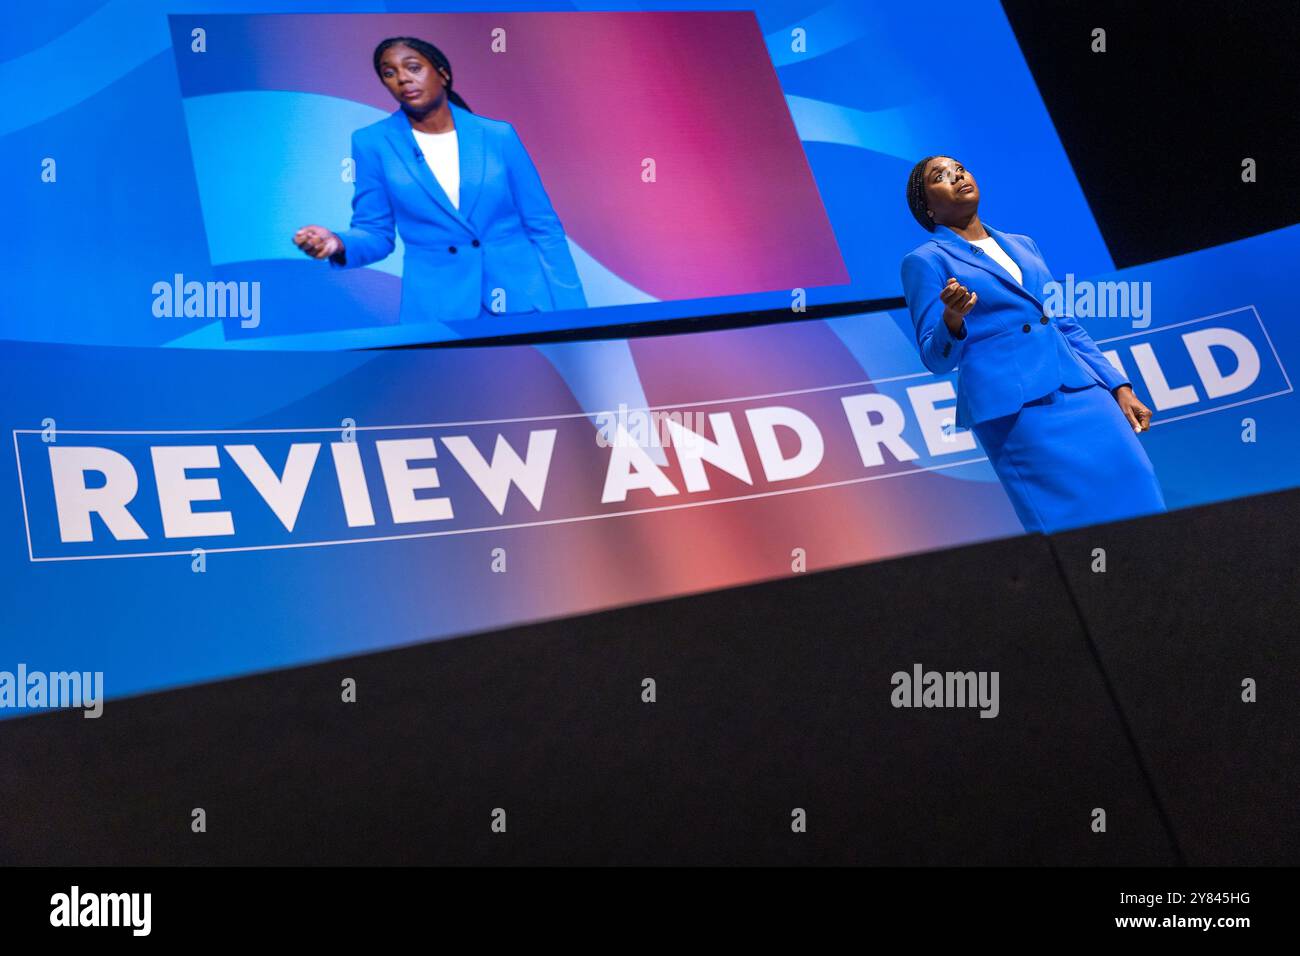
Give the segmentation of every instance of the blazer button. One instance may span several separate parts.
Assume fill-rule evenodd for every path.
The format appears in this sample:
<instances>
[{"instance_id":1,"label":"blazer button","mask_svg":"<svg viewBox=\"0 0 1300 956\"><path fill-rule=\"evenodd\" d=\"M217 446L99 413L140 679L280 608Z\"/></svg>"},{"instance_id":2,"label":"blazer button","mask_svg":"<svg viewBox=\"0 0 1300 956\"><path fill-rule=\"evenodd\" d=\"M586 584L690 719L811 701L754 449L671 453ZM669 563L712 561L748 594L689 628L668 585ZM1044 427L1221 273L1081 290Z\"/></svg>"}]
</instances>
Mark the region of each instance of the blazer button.
<instances>
[{"instance_id":1,"label":"blazer button","mask_svg":"<svg viewBox=\"0 0 1300 956\"><path fill-rule=\"evenodd\" d=\"M1049 323L1049 318L1046 316L1042 316L1039 323L1045 325Z\"/></svg>"},{"instance_id":2,"label":"blazer button","mask_svg":"<svg viewBox=\"0 0 1300 956\"><path fill-rule=\"evenodd\" d=\"M1031 327L1029 323L1025 323L1022 328L1022 332L1027 333L1031 332Z\"/></svg>"},{"instance_id":3,"label":"blazer button","mask_svg":"<svg viewBox=\"0 0 1300 956\"><path fill-rule=\"evenodd\" d=\"M448 247L448 252L454 254L458 251L456 246L453 245Z\"/></svg>"},{"instance_id":4,"label":"blazer button","mask_svg":"<svg viewBox=\"0 0 1300 956\"><path fill-rule=\"evenodd\" d=\"M472 246L476 248L480 247L481 244L479 240L475 239L472 242Z\"/></svg>"}]
</instances>

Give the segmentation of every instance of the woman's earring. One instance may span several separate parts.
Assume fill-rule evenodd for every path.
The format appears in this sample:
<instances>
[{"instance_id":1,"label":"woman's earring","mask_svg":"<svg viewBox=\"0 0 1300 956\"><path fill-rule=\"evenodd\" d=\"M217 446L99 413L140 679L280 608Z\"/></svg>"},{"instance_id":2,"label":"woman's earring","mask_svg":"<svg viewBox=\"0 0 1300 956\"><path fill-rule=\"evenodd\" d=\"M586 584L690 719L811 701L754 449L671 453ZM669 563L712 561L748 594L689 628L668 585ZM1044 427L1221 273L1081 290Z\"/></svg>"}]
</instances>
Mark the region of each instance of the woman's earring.
<instances>
[{"instance_id":1,"label":"woman's earring","mask_svg":"<svg viewBox=\"0 0 1300 956\"><path fill-rule=\"evenodd\" d=\"M927 216L932 219L933 219L933 212L927 209Z\"/></svg>"}]
</instances>

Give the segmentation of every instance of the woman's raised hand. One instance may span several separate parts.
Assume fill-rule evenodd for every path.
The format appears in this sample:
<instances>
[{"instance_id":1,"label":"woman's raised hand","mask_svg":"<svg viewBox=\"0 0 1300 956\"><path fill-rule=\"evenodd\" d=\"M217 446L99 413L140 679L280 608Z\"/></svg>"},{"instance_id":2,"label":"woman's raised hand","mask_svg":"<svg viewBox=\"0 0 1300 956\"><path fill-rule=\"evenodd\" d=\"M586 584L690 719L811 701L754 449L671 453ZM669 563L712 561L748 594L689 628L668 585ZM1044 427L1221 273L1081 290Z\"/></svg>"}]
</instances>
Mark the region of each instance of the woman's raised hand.
<instances>
[{"instance_id":1,"label":"woman's raised hand","mask_svg":"<svg viewBox=\"0 0 1300 956\"><path fill-rule=\"evenodd\" d=\"M977 294L970 291L955 278L949 278L948 283L940 293L940 299L944 305L944 322L954 334L960 331L964 323L964 318L971 310L977 301Z\"/></svg>"},{"instance_id":2,"label":"woman's raised hand","mask_svg":"<svg viewBox=\"0 0 1300 956\"><path fill-rule=\"evenodd\" d=\"M294 243L306 254L317 259L326 259L342 251L344 247L342 240L334 233L327 228L314 225L308 225L298 230L293 237Z\"/></svg>"},{"instance_id":3,"label":"woman's raised hand","mask_svg":"<svg viewBox=\"0 0 1300 956\"><path fill-rule=\"evenodd\" d=\"M947 310L951 310L959 316L963 317L970 312L977 300L977 294L971 292L955 278L950 278L947 284L940 294L940 298Z\"/></svg>"}]
</instances>

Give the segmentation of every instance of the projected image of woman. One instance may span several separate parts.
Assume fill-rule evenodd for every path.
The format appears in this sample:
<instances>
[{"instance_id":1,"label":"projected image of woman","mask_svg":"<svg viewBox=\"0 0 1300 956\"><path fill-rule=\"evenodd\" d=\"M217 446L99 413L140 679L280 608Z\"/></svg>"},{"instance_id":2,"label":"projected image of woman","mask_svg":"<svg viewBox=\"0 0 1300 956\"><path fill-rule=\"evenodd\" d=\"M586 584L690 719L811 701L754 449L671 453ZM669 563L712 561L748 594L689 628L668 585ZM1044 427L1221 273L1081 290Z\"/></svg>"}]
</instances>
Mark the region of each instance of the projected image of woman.
<instances>
[{"instance_id":1,"label":"projected image of woman","mask_svg":"<svg viewBox=\"0 0 1300 956\"><path fill-rule=\"evenodd\" d=\"M1137 435L1150 429L1151 411L1136 397L1127 378L1103 356L1090 336L1070 317L1050 317L1041 302L1052 277L1033 238L994 230L979 219L980 190L969 170L950 156L931 156L916 164L907 182L907 205L918 223L936 236L907 255L902 262L902 279L922 361L931 372L944 373L958 367L956 425L973 429L1027 531L1049 531L1126 518L1165 510L1161 488Z\"/></svg>"},{"instance_id":2,"label":"projected image of woman","mask_svg":"<svg viewBox=\"0 0 1300 956\"><path fill-rule=\"evenodd\" d=\"M584 308L586 301L563 228L531 159L510 123L476 116L453 88L452 67L443 52L421 39L401 37L381 41L372 56L375 72L400 106L390 117L353 133L351 151L356 175L350 228L338 233L317 225L303 226L292 239L306 254L340 268L356 268L381 260L394 250L396 230L405 242L400 320L404 323L463 320L499 314Z\"/></svg>"}]
</instances>

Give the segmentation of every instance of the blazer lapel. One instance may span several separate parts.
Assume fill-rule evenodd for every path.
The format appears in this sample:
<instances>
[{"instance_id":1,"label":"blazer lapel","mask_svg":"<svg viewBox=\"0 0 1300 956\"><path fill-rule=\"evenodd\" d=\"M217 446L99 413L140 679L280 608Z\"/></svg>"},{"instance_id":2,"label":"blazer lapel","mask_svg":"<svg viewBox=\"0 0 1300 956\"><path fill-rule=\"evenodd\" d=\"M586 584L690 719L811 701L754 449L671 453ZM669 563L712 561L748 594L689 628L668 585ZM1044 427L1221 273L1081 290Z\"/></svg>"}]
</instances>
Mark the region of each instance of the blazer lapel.
<instances>
[{"instance_id":1,"label":"blazer lapel","mask_svg":"<svg viewBox=\"0 0 1300 956\"><path fill-rule=\"evenodd\" d=\"M434 176L415 139L410 124L400 107L390 118L386 132L390 144L413 177L442 209L468 228L468 221L452 203ZM462 206L464 205L463 192L464 158L462 154L461 162L462 176ZM461 132L458 124L457 131L458 147L460 144Z\"/></svg>"},{"instance_id":2,"label":"blazer lapel","mask_svg":"<svg viewBox=\"0 0 1300 956\"><path fill-rule=\"evenodd\" d=\"M1052 278L1047 272L1045 263L1021 242L1012 240L997 230L985 224L985 229L998 243L1021 269L1023 281L1023 290L1041 307L1042 297L1045 293L1045 283Z\"/></svg>"},{"instance_id":3,"label":"blazer lapel","mask_svg":"<svg viewBox=\"0 0 1300 956\"><path fill-rule=\"evenodd\" d=\"M455 120L459 153L460 187L459 210L463 220L470 220L483 183L485 163L484 135L482 125L475 115L451 103L451 109Z\"/></svg>"},{"instance_id":4,"label":"blazer lapel","mask_svg":"<svg viewBox=\"0 0 1300 956\"><path fill-rule=\"evenodd\" d=\"M975 247L946 226L937 226L945 232L942 238L936 235L935 241L943 245L946 251L960 260L994 275L1013 291L1033 301L1041 310L1043 306L1041 299L1030 289L1041 289L1036 265L1032 265L1032 257L1020 254L1018 248L1001 233L984 223L986 231L1021 269L1023 284L1019 283L999 264L989 255L972 251Z\"/></svg>"}]
</instances>

